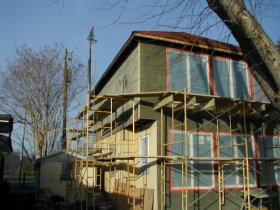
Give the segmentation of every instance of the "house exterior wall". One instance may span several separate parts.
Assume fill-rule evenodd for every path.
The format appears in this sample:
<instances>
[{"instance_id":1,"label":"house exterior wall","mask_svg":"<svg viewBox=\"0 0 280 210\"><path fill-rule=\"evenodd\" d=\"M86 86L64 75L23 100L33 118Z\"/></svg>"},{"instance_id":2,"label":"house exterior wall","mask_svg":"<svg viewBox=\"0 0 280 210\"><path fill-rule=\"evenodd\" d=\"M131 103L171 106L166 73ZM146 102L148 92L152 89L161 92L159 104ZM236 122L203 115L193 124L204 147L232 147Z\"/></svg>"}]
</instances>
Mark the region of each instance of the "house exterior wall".
<instances>
[{"instance_id":1,"label":"house exterior wall","mask_svg":"<svg viewBox=\"0 0 280 210\"><path fill-rule=\"evenodd\" d=\"M128 93L135 93L139 92L139 73L138 64L139 60L138 58L139 50L137 46L128 56L120 66L116 72L115 73L106 84L100 92L99 95L110 95Z\"/></svg>"},{"instance_id":2,"label":"house exterior wall","mask_svg":"<svg viewBox=\"0 0 280 210\"><path fill-rule=\"evenodd\" d=\"M88 167L88 171L87 172L86 168L81 168L80 174L84 175L83 176L83 178L82 182L83 186L86 186L88 183L88 187L92 187L96 185L96 170L94 168L90 167ZM86 177L87 175L87 179Z\"/></svg>"},{"instance_id":3,"label":"house exterior wall","mask_svg":"<svg viewBox=\"0 0 280 210\"><path fill-rule=\"evenodd\" d=\"M212 148L213 156L217 157L216 149L218 148L216 136L220 133L224 134L235 135L235 134L240 135L244 134L244 117L232 119L232 123L229 123L229 114L219 119L219 133L217 131L217 122L212 116L208 116L197 114L194 115L189 115L187 122L188 127L187 130L189 132L208 133L212 135ZM219 209L218 203L219 203L217 191L218 172L217 168L217 164L213 164L213 174L214 178L213 182L214 186L212 190L211 188L205 189L193 189L189 186L188 193L188 202L191 206L187 209L209 209L214 210ZM172 181L171 165L166 168L166 187L167 191L166 198L166 209L182 209L182 189L173 189L171 185ZM243 201L242 185L239 186L227 187L225 191L226 199L223 209L239 209ZM252 139L249 139L249 145L251 140L254 145L254 157L258 158L258 144L256 141L258 135L262 135L262 122L250 119L246 119L247 128L246 129L248 135L252 136ZM258 166L249 169L254 173L257 178L251 189L263 186L258 183L258 180L266 174L268 179L272 179L275 181L267 181L270 183L275 183L277 169L267 165L267 169L260 172L253 171L256 169L259 170ZM162 132L164 135L164 143L170 143L171 141L170 133L172 130L171 113L164 112L164 124ZM175 131L184 131L183 122L183 113L181 115L175 113L176 118L173 123ZM278 125L274 124L267 127L266 134L277 135ZM165 149L165 155L170 155L171 148L167 146ZM160 199L158 199L158 209L160 209ZM158 133L158 142L160 142L160 133ZM160 192L160 181L158 181L158 188ZM158 173L158 180L160 180L160 173ZM203 169L200 173L204 174ZM228 175L229 179L233 177ZM160 131L160 126L157 131ZM262 175L258 174L262 172ZM271 187L271 184L267 185Z\"/></svg>"},{"instance_id":4,"label":"house exterior wall","mask_svg":"<svg viewBox=\"0 0 280 210\"><path fill-rule=\"evenodd\" d=\"M61 178L62 168L62 164L63 164L67 163L63 161L59 161L60 157L57 157L57 162L54 157L52 160L45 160L41 162L40 173L39 190L50 190L52 196L53 195L57 195L62 196L66 201L66 197L69 204L73 204L76 201L77 197L75 197L77 192L75 192L75 184L74 180L69 180L63 179ZM89 189L95 185L96 185L96 171L93 167L88 167L88 172L86 172L86 168L81 168L81 170L77 172L77 173L81 175L82 179L81 181L77 180L76 181L76 186L80 186L81 184L81 188L79 192L80 198L84 198L85 194L86 184L88 184ZM67 196L67 182L71 182L71 188ZM86 176L88 177L86 180Z\"/></svg>"},{"instance_id":5,"label":"house exterior wall","mask_svg":"<svg viewBox=\"0 0 280 210\"><path fill-rule=\"evenodd\" d=\"M166 79L167 74L166 69L166 56L165 47L153 44L145 43L141 43L140 46L140 92L152 92L165 91L167 90Z\"/></svg>"},{"instance_id":6,"label":"house exterior wall","mask_svg":"<svg viewBox=\"0 0 280 210\"><path fill-rule=\"evenodd\" d=\"M170 64L167 63L167 48L164 46L160 46L152 44L140 43L140 75L141 81L140 88L141 92L165 91L168 90L168 69ZM215 185L217 182L217 170L213 163L213 182L214 190L206 189L195 190L191 189L188 190L188 203L191 204L189 209L219 209L218 204L217 187ZM213 157L216 156L215 149L217 146L215 143L215 137L217 135L217 126L216 121L213 121L213 116L207 115L196 114L188 116L187 125L188 125L187 130L190 131L206 132L211 133L213 140L213 145L212 153ZM171 185L172 179L171 167L169 165L166 169L166 189L170 190L166 196L166 209L180 209L182 206L182 190L173 190ZM224 116L219 119L219 132L224 133L229 133L233 131L240 134L244 133L244 120L242 116L233 118L230 123L228 116ZM152 105L155 102L155 98L143 98L140 103L140 119L151 119L160 122L160 117L159 112L154 112ZM234 188L227 193L226 199L227 201L224 206L225 209L238 209L243 201L242 192L239 187ZM246 130L249 135L252 135L252 141L255 141L255 135L261 134L262 130L261 121L246 119ZM164 117L164 143L170 143L170 138L169 134L172 130L171 113L165 112ZM183 123L183 113L181 116L175 113L174 127L178 130L184 130ZM277 133L277 124L265 128L268 134ZM160 171L160 167L158 166L157 188L159 193L160 191L160 181L161 176ZM274 170L270 170L270 172L268 171L267 177L274 177L271 179L275 179ZM250 89L251 98L254 99L256 89ZM158 197L157 208L160 209L160 193L157 194ZM252 185L253 189L260 185L257 184L258 178L254 177L256 183ZM160 140L160 123L158 123L158 143ZM159 142L157 146L158 155L160 155L160 150L161 146ZM215 89L210 82L212 93L215 93ZM165 149L165 155L169 155L168 151ZM256 152L253 157L259 157ZM256 150L258 145L253 143ZM233 60L237 59L235 56ZM178 77L178 83L180 80ZM254 176L258 176L256 173Z\"/></svg>"},{"instance_id":7,"label":"house exterior wall","mask_svg":"<svg viewBox=\"0 0 280 210\"><path fill-rule=\"evenodd\" d=\"M131 201L132 202L133 198L133 184L137 189L149 189L153 190L153 209L157 209L157 176L157 162L156 158L149 158L148 162L143 163L143 158L137 158L134 160L116 160L117 164L111 167L111 171L117 170L117 173L111 174L109 167L104 167L103 170L104 170L105 190L110 193L120 194L122 192L122 188L126 188L127 191ZM113 157L115 154L119 157L136 156L141 156L141 141L145 138L149 138L148 145L149 156L157 156L157 123L155 122L141 130L134 133L134 138L132 132L128 130L122 130L118 132L109 138L103 140L100 144L102 144L104 149L111 147L110 149L113 153ZM138 204L137 209L143 209L143 205ZM119 206L118 208L122 209L123 206ZM140 197L136 196L136 199L140 199ZM131 180L128 183L127 178ZM129 188L129 183L132 188ZM111 146L115 144L115 147ZM133 175L133 170L135 171ZM108 144L107 146L106 141Z\"/></svg>"},{"instance_id":8,"label":"house exterior wall","mask_svg":"<svg viewBox=\"0 0 280 210\"><path fill-rule=\"evenodd\" d=\"M61 173L61 162L45 162L45 161L41 163L40 174L40 189L48 189L51 191L52 195L57 195L61 196L65 198L66 196L66 181L60 179Z\"/></svg>"},{"instance_id":9,"label":"house exterior wall","mask_svg":"<svg viewBox=\"0 0 280 210\"><path fill-rule=\"evenodd\" d=\"M139 93L140 88L139 67L139 48L137 45L118 68L117 66L118 70L112 76L108 82L103 87L98 95L116 95L130 93ZM129 101L116 111L116 116L113 117L113 120L121 114L123 118L125 117L127 118L123 124L125 126L129 125L132 121L132 110L133 102ZM139 119L139 114L138 110L139 100L134 100L134 104L136 108L135 115L135 120ZM110 123L111 119L109 116L108 118L104 119L103 124Z\"/></svg>"},{"instance_id":10,"label":"house exterior wall","mask_svg":"<svg viewBox=\"0 0 280 210\"><path fill-rule=\"evenodd\" d=\"M138 188L143 188L153 189L154 191L154 196L153 209L157 209L158 193L158 188L157 184L158 180L157 159L155 158L149 158L146 163L141 163L141 160L137 160L138 163L137 166L140 169L141 175L137 177L137 179L135 183ZM157 148L158 141L157 130L157 122L154 122L149 128L137 133L138 148L138 155L140 156L142 155L141 148L141 141L145 138L147 137L149 142L148 149L148 155L152 157L156 157L158 153Z\"/></svg>"},{"instance_id":11,"label":"house exterior wall","mask_svg":"<svg viewBox=\"0 0 280 210\"><path fill-rule=\"evenodd\" d=\"M100 94L107 94L138 93L164 91L168 91L168 75L167 48L156 44L141 42L134 50L112 77L110 81L106 84ZM184 118L183 113L175 113L174 125L172 128L171 111L165 110L164 114L164 122L160 122L160 112L153 110L157 98L143 98L139 101L139 107L137 107L137 119L152 120L156 122L150 127L142 131L137 132L133 138L131 130L121 130L112 136L111 141L116 142L115 148L111 148L116 156L120 156L133 155L132 151L139 155L140 153L140 139L146 135L151 135L150 148L150 155L169 155L169 148L165 146L164 154L160 154L161 148L161 132L163 135L163 141L167 144L171 142L170 133L174 130L182 132L184 130L183 121ZM212 188L203 189L197 188L188 190L188 203L192 205L187 209L218 209L217 178L217 164L211 163L213 166L213 184ZM211 157L217 157L215 152L217 131L217 121L212 119L216 117L208 113L197 113L188 115L187 124L187 129L189 132L208 133L211 135ZM139 188L146 186L154 190L154 209L160 209L161 172L159 164L154 164L142 174L137 174L137 178L134 183ZM172 167L167 165L166 172L166 209L181 209L182 205L182 189L173 189L172 182ZM242 115L231 119L228 113L219 117L219 133L245 134L244 121ZM118 172L115 174L116 180L110 179L109 174L105 172L105 188L110 191L109 185L113 187L116 183L127 183L123 177L132 177L126 173L127 164L133 164L132 160L128 161L120 161ZM225 209L239 209L243 199L240 186L232 189L226 189L229 193L226 192L226 202L224 206ZM253 120L248 118L246 121L246 132L255 139L255 135L259 135L263 132L262 127L262 121ZM280 126L276 124L265 128L267 134L273 134L278 133L276 128ZM209 89L209 93L214 94L216 90L211 82ZM124 145L134 138L138 143L132 146L128 144ZM117 113L117 117L132 104L124 108L122 107ZM141 165L140 160L136 159L137 167ZM259 186L257 179L256 182L252 188ZM213 75L208 74L210 83ZM257 143L253 148L257 150ZM137 171L141 171L141 166ZM207 58L211 56L208 53ZM271 174L275 173L272 170ZM213 67L209 66L209 69Z\"/></svg>"}]
</instances>

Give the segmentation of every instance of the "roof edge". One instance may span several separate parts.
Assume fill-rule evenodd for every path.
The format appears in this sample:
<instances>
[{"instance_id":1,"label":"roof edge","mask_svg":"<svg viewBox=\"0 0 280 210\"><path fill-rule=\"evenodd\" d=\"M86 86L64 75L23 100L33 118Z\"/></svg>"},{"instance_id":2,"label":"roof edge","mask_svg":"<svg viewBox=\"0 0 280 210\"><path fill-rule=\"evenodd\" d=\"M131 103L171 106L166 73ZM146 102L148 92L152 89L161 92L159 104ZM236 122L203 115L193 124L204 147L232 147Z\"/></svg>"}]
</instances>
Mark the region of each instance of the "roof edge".
<instances>
[{"instance_id":1,"label":"roof edge","mask_svg":"<svg viewBox=\"0 0 280 210\"><path fill-rule=\"evenodd\" d=\"M209 50L217 51L231 54L241 56L243 55L241 51L239 46L234 45L208 38L190 34L183 32L177 32L157 31L132 31L131 35L119 51L105 71L99 79L95 86L91 92L93 94L98 94L103 89L104 83L108 77L110 72L116 72L113 69L114 65L117 65L117 61L118 61L125 51L129 50L129 46L134 47L134 45L132 44L136 37L156 40L160 41L173 43L183 45L191 45L191 46ZM188 36L194 38L194 41L190 41L182 40L164 36L164 33L168 34L168 33L172 34L183 35ZM222 47L217 46L227 46L227 49ZM161 36L155 34L160 34L161 32ZM198 42L199 39L201 43Z\"/></svg>"},{"instance_id":2,"label":"roof edge","mask_svg":"<svg viewBox=\"0 0 280 210\"><path fill-rule=\"evenodd\" d=\"M101 89L101 85L103 80L107 77L108 73L110 72L112 68L115 64L116 62L126 49L132 42L133 41L135 36L134 32L134 30L128 39L125 43L121 48L117 54L114 58L113 60L99 79L94 88L91 92L93 94L99 93Z\"/></svg>"},{"instance_id":3,"label":"roof edge","mask_svg":"<svg viewBox=\"0 0 280 210\"><path fill-rule=\"evenodd\" d=\"M200 48L213 50L231 54L239 55L241 56L243 55L239 47L239 46L234 45L212 39L207 38L189 34L190 35L199 39L207 40L216 44L218 43L220 44L224 44L231 47L237 49L235 50L229 50L219 47L212 46L201 44L197 44L192 41L193 42L183 41L181 40L164 37L154 35L146 34L144 34L149 32L147 31L133 31L134 35L140 37L158 40L174 43L184 45L191 45L195 47L199 47ZM175 32L165 32L168 33L177 33ZM182 32L177 32L179 33L183 33L187 34L188 33Z\"/></svg>"}]
</instances>

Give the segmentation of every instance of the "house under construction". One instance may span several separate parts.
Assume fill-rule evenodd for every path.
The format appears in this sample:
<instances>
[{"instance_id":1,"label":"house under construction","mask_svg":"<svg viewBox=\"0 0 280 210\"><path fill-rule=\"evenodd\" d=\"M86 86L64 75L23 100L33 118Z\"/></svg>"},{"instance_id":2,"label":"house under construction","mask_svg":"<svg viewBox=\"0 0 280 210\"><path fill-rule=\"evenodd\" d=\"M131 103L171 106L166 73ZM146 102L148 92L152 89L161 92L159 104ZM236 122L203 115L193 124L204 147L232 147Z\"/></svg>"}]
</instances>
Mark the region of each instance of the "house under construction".
<instances>
[{"instance_id":1,"label":"house under construction","mask_svg":"<svg viewBox=\"0 0 280 210\"><path fill-rule=\"evenodd\" d=\"M279 157L280 153L279 116L278 111L268 101L263 91L250 72L239 47L209 39L180 32L134 31L96 85L87 104L69 124L68 133L68 152L75 156L67 165L73 179L67 181L67 202L82 205L88 210L96 207L98 192L103 190L111 201L114 209L177 209L228 209L252 209L256 206L265 209L279 209L278 189L280 184L280 176Z\"/></svg>"}]
</instances>

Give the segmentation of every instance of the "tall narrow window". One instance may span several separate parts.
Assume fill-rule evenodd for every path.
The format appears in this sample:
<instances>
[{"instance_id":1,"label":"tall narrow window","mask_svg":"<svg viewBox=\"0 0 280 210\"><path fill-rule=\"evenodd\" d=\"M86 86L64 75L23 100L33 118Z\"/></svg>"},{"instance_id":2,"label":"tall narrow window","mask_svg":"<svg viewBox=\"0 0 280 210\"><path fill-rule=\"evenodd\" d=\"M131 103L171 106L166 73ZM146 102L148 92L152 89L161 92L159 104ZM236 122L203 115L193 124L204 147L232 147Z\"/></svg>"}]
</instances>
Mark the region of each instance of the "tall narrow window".
<instances>
[{"instance_id":1,"label":"tall narrow window","mask_svg":"<svg viewBox=\"0 0 280 210\"><path fill-rule=\"evenodd\" d=\"M71 180L73 178L72 173L72 164L66 163L62 163L61 166L61 170L60 179L63 180Z\"/></svg>"},{"instance_id":2,"label":"tall narrow window","mask_svg":"<svg viewBox=\"0 0 280 210\"><path fill-rule=\"evenodd\" d=\"M186 80L187 76L186 67L186 54L182 52L173 50L169 50L168 52L169 70L169 88L171 91L176 90L181 90L187 88Z\"/></svg>"},{"instance_id":3,"label":"tall narrow window","mask_svg":"<svg viewBox=\"0 0 280 210\"><path fill-rule=\"evenodd\" d=\"M189 80L188 84L189 84L188 90L193 93L204 94L209 94L208 72L208 57L206 56L195 54L188 54L188 61L189 66L188 70Z\"/></svg>"},{"instance_id":4,"label":"tall narrow window","mask_svg":"<svg viewBox=\"0 0 280 210\"><path fill-rule=\"evenodd\" d=\"M233 93L234 93L233 97L238 98L243 97L241 98L248 99L250 98L249 92L249 88L247 71L247 67L246 63L242 62L232 61L232 66L233 84Z\"/></svg>"},{"instance_id":5,"label":"tall narrow window","mask_svg":"<svg viewBox=\"0 0 280 210\"><path fill-rule=\"evenodd\" d=\"M213 62L214 76L215 83L216 87L216 95L224 97L230 97L231 95L231 90L230 86L232 82L231 79L230 70L230 66L229 61L224 59L218 58L214 58Z\"/></svg>"},{"instance_id":6,"label":"tall narrow window","mask_svg":"<svg viewBox=\"0 0 280 210\"><path fill-rule=\"evenodd\" d=\"M140 152L142 157L146 157L145 158L141 158L140 162L143 164L147 164L149 162L149 158L146 156L149 156L149 137L148 135L143 137L142 136L140 143L141 144L140 148Z\"/></svg>"}]
</instances>

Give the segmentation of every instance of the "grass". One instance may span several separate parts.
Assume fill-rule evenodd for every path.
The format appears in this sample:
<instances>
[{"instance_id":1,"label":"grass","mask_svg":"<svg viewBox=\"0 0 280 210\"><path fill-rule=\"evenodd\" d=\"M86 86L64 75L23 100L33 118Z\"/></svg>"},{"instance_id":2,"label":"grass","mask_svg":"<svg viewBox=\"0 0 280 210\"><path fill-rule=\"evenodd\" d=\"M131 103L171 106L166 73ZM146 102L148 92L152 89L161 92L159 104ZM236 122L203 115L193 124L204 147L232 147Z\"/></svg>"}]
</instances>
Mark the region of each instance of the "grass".
<instances>
[{"instance_id":1,"label":"grass","mask_svg":"<svg viewBox=\"0 0 280 210\"><path fill-rule=\"evenodd\" d=\"M13 181L18 181L19 180L19 176L4 175L4 179L8 181L15 182ZM34 181L35 183L36 177L34 176L25 176L25 180L28 181ZM20 178L23 179L23 176Z\"/></svg>"},{"instance_id":2,"label":"grass","mask_svg":"<svg viewBox=\"0 0 280 210\"><path fill-rule=\"evenodd\" d=\"M19 176L4 175L4 179L8 181L10 184L10 186L12 189L20 187L18 181L19 183ZM25 176L25 179L24 188L34 188L36 180L36 177L34 176ZM21 188L23 185L23 178L22 176L21 183Z\"/></svg>"}]
</instances>

